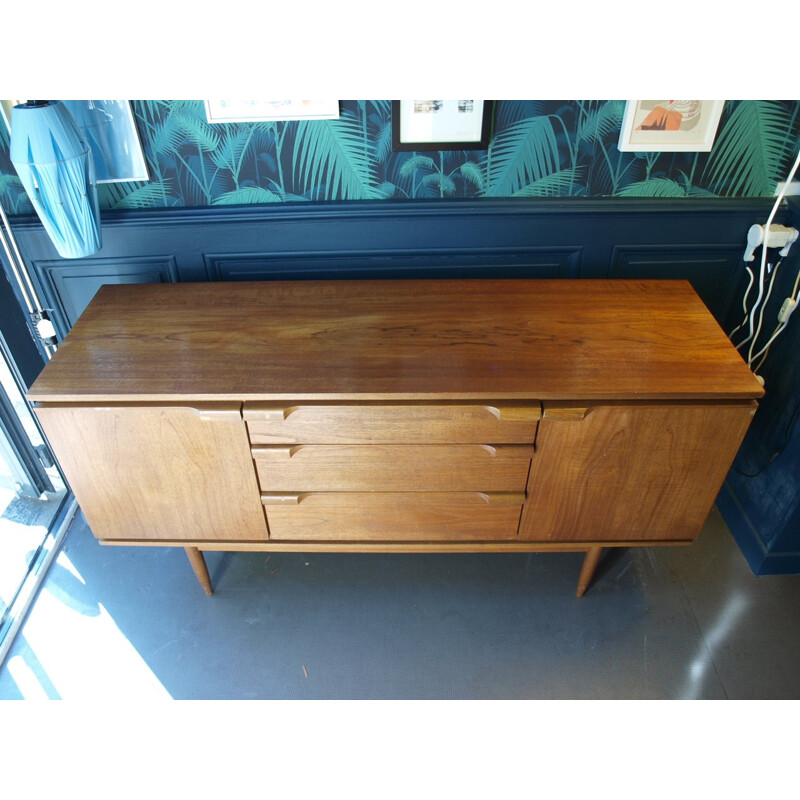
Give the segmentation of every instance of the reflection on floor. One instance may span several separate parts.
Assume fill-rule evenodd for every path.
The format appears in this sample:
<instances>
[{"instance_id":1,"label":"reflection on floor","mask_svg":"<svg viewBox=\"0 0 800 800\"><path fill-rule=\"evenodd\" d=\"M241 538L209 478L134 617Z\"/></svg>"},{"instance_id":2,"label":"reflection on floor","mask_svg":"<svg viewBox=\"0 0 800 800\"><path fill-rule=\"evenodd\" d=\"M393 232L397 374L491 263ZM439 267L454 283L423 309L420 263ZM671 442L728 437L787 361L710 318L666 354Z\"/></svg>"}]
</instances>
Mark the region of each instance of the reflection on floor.
<instances>
[{"instance_id":1,"label":"reflection on floor","mask_svg":"<svg viewBox=\"0 0 800 800\"><path fill-rule=\"evenodd\" d=\"M47 488L45 480L39 484L24 465L16 445L8 438L5 430L0 427L0 619L12 603L28 573L28 569L47 535L50 525L58 512L67 493L59 471L48 455L42 465L53 491L41 491ZM26 436L33 450L48 452L28 406L4 358L0 356L0 391L11 405L21 428L20 434Z\"/></svg>"},{"instance_id":2,"label":"reflection on floor","mask_svg":"<svg viewBox=\"0 0 800 800\"><path fill-rule=\"evenodd\" d=\"M66 490L60 481L56 482L55 476L51 474L51 479L58 488L57 492L45 492L39 497L30 497L6 487L0 473L0 618L14 598L38 549L47 535L48 530L66 495Z\"/></svg>"},{"instance_id":3,"label":"reflection on floor","mask_svg":"<svg viewBox=\"0 0 800 800\"><path fill-rule=\"evenodd\" d=\"M207 553L216 595L205 597L181 549L104 547L97 544L79 514L26 622L0 671L0 698L166 698L229 699L312 698L515 699L534 698L800 698L800 576L753 576L716 509L692 547L606 551L592 586L581 600L574 597L580 554L427 555Z\"/></svg>"}]
</instances>

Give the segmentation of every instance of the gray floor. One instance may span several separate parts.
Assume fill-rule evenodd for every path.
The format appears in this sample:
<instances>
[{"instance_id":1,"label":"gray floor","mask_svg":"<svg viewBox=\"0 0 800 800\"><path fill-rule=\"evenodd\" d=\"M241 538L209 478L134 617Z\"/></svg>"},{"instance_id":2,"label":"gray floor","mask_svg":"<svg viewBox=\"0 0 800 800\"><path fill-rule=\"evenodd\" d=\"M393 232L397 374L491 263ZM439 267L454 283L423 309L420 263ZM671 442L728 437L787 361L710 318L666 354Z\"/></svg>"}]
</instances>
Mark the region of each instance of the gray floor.
<instances>
[{"instance_id":1,"label":"gray floor","mask_svg":"<svg viewBox=\"0 0 800 800\"><path fill-rule=\"evenodd\" d=\"M98 545L79 514L27 620L0 671L0 698L353 699L735 698L800 699L800 576L754 577L715 508L698 541L691 547L606 551L591 588L582 600L574 597L580 554L387 555L207 553L216 595L204 596L181 549L105 547Z\"/></svg>"}]
</instances>

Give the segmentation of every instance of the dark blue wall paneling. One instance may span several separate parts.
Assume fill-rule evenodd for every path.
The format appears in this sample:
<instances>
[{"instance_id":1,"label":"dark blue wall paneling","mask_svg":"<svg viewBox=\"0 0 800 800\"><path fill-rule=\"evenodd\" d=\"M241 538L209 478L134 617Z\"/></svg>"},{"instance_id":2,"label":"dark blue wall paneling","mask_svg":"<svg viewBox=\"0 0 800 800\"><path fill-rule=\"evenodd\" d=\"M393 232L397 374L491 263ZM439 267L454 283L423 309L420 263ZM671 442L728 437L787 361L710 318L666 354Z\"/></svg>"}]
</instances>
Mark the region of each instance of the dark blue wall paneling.
<instances>
[{"instance_id":1,"label":"dark blue wall paneling","mask_svg":"<svg viewBox=\"0 0 800 800\"><path fill-rule=\"evenodd\" d=\"M766 393L717 501L721 511L755 574L800 573L800 333L798 327L800 320L793 317L785 332L775 341L763 366L757 371L764 378ZM800 247L796 244L780 268L763 326L771 333L777 313L785 297L790 295L800 267ZM789 224L800 229L800 204L794 199L790 204ZM739 316L733 327L741 320L741 311L737 309ZM754 263L757 269L760 262L758 257Z\"/></svg>"},{"instance_id":2,"label":"dark blue wall paneling","mask_svg":"<svg viewBox=\"0 0 800 800\"><path fill-rule=\"evenodd\" d=\"M17 220L13 226L44 297L54 310L57 327L63 336L102 282L178 281L408 277L535 277L582 278L667 277L689 279L723 327L744 274L741 263L748 227L766 217L772 204L768 198L654 200L641 198L634 200L502 200L413 202L395 203L389 201L112 212L103 214L103 249L95 256L78 260L60 260L36 219Z\"/></svg>"}]
</instances>

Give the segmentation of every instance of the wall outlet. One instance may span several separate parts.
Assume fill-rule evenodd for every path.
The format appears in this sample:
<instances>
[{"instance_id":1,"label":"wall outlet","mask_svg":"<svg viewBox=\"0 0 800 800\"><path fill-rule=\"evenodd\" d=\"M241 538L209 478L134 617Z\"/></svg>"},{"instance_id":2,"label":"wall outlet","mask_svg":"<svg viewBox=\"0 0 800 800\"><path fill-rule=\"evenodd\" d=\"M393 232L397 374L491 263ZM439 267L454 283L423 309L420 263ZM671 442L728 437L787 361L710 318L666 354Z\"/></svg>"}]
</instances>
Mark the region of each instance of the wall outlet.
<instances>
[{"instance_id":1,"label":"wall outlet","mask_svg":"<svg viewBox=\"0 0 800 800\"><path fill-rule=\"evenodd\" d=\"M783 196L800 195L800 181L793 181L788 184L788 186ZM785 182L779 182L777 185L773 196L778 196L785 185Z\"/></svg>"}]
</instances>

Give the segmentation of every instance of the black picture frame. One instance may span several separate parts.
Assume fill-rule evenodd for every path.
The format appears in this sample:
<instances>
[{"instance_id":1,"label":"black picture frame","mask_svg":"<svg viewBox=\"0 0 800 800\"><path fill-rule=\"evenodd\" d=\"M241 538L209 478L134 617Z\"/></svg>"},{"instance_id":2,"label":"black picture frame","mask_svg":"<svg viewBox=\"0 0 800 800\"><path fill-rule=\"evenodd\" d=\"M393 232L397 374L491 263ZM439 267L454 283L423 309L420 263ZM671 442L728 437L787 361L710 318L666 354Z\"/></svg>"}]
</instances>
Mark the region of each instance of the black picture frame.
<instances>
[{"instance_id":1,"label":"black picture frame","mask_svg":"<svg viewBox=\"0 0 800 800\"><path fill-rule=\"evenodd\" d=\"M491 140L494 101L406 101L392 100L392 151L429 151L452 150L472 150L487 149ZM402 135L402 104L408 102L430 104L429 110L434 113L439 110L434 104L453 103L483 103L482 110L476 112L480 121L480 130L476 139L468 140L425 139L421 137L411 140L403 140Z\"/></svg>"}]
</instances>

